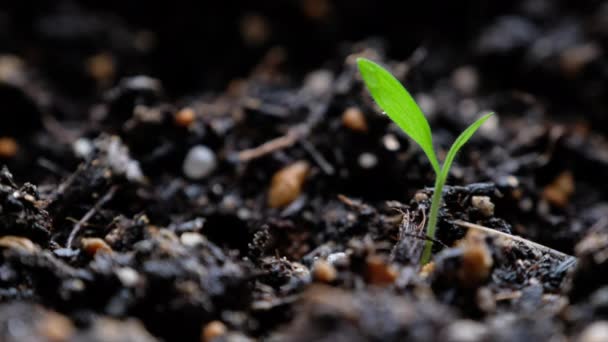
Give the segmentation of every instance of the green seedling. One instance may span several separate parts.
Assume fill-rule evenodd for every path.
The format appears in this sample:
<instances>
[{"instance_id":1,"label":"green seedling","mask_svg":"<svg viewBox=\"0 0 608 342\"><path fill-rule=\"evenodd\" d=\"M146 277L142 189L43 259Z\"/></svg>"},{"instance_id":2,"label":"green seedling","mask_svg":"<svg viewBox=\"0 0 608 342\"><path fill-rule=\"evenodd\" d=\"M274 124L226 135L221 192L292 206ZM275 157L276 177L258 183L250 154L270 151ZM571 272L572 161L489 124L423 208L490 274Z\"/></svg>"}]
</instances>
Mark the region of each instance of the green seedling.
<instances>
[{"instance_id":1,"label":"green seedling","mask_svg":"<svg viewBox=\"0 0 608 342\"><path fill-rule=\"evenodd\" d=\"M378 105L412 140L418 144L426 155L436 175L435 180L434 192L431 201L431 206L426 229L427 238L421 259L423 266L430 260L433 243L435 236L438 214L442 199L442 192L452 164L457 153L476 131L493 113L484 115L464 130L451 146L441 166L434 151L430 126L421 110L412 97L396 78L381 66L367 59L359 58L357 61L359 70L366 86L372 97Z\"/></svg>"}]
</instances>

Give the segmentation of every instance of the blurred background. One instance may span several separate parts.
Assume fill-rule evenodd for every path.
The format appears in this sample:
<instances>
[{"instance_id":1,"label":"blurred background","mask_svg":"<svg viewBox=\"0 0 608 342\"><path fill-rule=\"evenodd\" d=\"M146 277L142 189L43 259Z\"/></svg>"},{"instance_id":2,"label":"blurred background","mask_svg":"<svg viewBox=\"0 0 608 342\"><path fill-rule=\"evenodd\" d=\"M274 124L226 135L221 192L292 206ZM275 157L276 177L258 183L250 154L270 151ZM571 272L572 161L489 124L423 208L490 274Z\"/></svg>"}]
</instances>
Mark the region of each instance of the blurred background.
<instances>
[{"instance_id":1,"label":"blurred background","mask_svg":"<svg viewBox=\"0 0 608 342\"><path fill-rule=\"evenodd\" d=\"M562 1L538 0L489 2L471 0L454 2L436 1L312 0L212 1L89 1L51 0L47 1L3 1L0 5L0 53L18 56L52 85L58 83L57 91L67 96L77 96L83 100L96 94L100 86L108 86L121 77L140 73L159 78L170 95L177 96L209 89L222 90L232 78L246 76L271 48L280 47L286 56L282 69L295 79L312 69L340 60L335 58L348 43L377 37L390 58L401 60L408 58L418 48L425 48L426 56L420 67L430 81L460 65L473 64L478 65L485 90L512 88L548 97L557 114L583 115L604 125L607 94L608 65L604 53L608 38L608 4L603 1Z\"/></svg>"}]
</instances>

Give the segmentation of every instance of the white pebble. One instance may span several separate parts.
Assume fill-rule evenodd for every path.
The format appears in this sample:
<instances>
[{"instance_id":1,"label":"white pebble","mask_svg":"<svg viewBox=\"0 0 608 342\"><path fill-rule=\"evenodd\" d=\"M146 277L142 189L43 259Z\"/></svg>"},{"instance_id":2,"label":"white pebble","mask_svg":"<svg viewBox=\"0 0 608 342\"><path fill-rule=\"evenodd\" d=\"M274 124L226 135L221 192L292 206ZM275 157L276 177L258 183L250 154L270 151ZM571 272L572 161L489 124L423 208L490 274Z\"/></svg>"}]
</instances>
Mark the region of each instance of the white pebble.
<instances>
[{"instance_id":1,"label":"white pebble","mask_svg":"<svg viewBox=\"0 0 608 342\"><path fill-rule=\"evenodd\" d=\"M73 142L72 147L75 154L79 157L84 159L88 158L93 151L94 147L92 142L89 139L85 138L80 138Z\"/></svg>"},{"instance_id":2,"label":"white pebble","mask_svg":"<svg viewBox=\"0 0 608 342\"><path fill-rule=\"evenodd\" d=\"M203 236L200 234L192 232L185 232L180 236L180 240L182 244L188 247L193 247L204 244L205 240Z\"/></svg>"},{"instance_id":3,"label":"white pebble","mask_svg":"<svg viewBox=\"0 0 608 342\"><path fill-rule=\"evenodd\" d=\"M212 150L205 146L201 145L198 145L191 148L184 160L183 167L183 172L188 178L195 179L200 179L204 178L213 172L217 165L217 162L215 154Z\"/></svg>"},{"instance_id":4,"label":"white pebble","mask_svg":"<svg viewBox=\"0 0 608 342\"><path fill-rule=\"evenodd\" d=\"M370 169L376 166L378 162L376 155L369 153L366 152L361 154L358 159L358 162L361 167L365 169Z\"/></svg>"},{"instance_id":5,"label":"white pebble","mask_svg":"<svg viewBox=\"0 0 608 342\"><path fill-rule=\"evenodd\" d=\"M123 267L116 270L116 274L119 279L124 286L128 287L132 287L136 285L138 283L139 279L139 274L133 269L129 267Z\"/></svg>"}]
</instances>

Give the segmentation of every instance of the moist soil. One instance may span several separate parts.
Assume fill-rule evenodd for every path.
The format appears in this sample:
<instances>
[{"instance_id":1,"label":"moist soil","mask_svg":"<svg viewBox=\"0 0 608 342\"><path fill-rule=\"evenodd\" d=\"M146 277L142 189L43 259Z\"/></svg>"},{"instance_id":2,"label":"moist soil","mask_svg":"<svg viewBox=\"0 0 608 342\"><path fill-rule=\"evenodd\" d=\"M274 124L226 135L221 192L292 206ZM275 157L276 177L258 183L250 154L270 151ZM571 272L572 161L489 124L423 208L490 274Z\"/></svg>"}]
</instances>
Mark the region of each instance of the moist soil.
<instances>
[{"instance_id":1,"label":"moist soil","mask_svg":"<svg viewBox=\"0 0 608 342\"><path fill-rule=\"evenodd\" d=\"M605 340L608 335L608 122L608 5L599 1L579 3L538 0L490 4L475 0L453 4L380 5L371 1L305 1L282 2L137 5L123 2L26 1L0 4L0 163L4 166L0 172L0 341L367 341L458 341ZM482 112L497 112L459 153L444 191L432 263L419 265L434 175L422 152L377 108L365 90L356 69L355 58L364 56L384 64L407 86L429 119L440 160L456 136Z\"/></svg>"}]
</instances>

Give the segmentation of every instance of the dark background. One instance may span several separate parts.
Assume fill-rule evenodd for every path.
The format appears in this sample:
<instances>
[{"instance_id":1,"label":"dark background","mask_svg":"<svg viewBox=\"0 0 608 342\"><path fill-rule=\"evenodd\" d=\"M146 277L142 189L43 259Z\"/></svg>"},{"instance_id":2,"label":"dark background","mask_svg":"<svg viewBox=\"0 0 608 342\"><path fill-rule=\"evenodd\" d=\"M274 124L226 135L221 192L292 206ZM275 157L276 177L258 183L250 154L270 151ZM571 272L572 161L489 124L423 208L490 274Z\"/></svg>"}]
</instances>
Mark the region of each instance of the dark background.
<instances>
[{"instance_id":1,"label":"dark background","mask_svg":"<svg viewBox=\"0 0 608 342\"><path fill-rule=\"evenodd\" d=\"M75 1L8 1L0 3L0 52L17 54L42 73L49 82L60 84L60 91L70 95L93 96L98 89L93 81L83 76L82 68L87 58L99 53L110 53L117 68L114 77L144 73L161 79L169 94L177 96L210 89L222 90L231 78L246 75L271 47L282 46L288 55L284 68L295 78L336 58L345 42L354 42L371 37L381 38L391 59L406 59L416 47L425 46L429 53L425 63L429 73L447 73L457 65L473 63L481 67L487 91L504 88L516 88L548 97L557 114L585 115L603 124L608 70L606 59L601 57L608 38L608 7L600 1L558 1L542 0L520 1L402 1L388 2L365 0L332 1L326 0L241 1ZM591 42L601 52L574 75L565 73L560 68L560 55L567 50ZM252 32L251 17L255 24L264 26L265 34L253 42L246 39L247 32Z\"/></svg>"}]
</instances>

